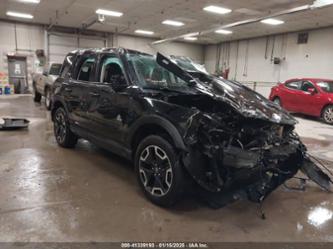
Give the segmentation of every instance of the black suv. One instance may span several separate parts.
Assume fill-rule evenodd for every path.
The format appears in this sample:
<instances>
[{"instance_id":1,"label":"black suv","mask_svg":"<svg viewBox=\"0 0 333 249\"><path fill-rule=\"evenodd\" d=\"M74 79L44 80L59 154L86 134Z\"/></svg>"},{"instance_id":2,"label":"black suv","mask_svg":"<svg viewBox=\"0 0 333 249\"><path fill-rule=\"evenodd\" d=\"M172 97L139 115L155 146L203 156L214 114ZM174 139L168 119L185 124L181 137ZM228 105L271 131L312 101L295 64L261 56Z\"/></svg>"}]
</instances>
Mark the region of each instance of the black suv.
<instances>
[{"instance_id":1,"label":"black suv","mask_svg":"<svg viewBox=\"0 0 333 249\"><path fill-rule=\"evenodd\" d=\"M326 190L330 188L330 179L308 158L305 147L294 132L296 120L281 108L240 83L209 75L204 69L187 58L177 57L167 58L160 54L156 56L121 48L119 49L95 49L74 51L66 56L59 79L54 84L52 115L56 140L60 146L68 148L74 147L80 137L133 161L140 186L151 201L161 206L169 206L175 203L190 186L200 192L213 205L219 207L236 200L245 198L259 203L272 191L287 180L293 177L300 169Z\"/></svg>"}]
</instances>

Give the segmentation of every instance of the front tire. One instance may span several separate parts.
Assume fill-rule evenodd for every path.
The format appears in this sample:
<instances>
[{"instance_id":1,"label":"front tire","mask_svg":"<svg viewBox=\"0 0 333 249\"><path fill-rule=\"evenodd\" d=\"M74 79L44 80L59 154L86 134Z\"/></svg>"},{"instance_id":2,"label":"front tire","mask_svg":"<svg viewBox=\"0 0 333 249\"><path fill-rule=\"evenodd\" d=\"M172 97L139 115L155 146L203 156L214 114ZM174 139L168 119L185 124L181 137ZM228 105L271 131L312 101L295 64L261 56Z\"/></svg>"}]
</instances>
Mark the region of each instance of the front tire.
<instances>
[{"instance_id":1,"label":"front tire","mask_svg":"<svg viewBox=\"0 0 333 249\"><path fill-rule=\"evenodd\" d=\"M45 91L45 105L47 110L51 110L52 103L51 98L51 92L49 88L46 88Z\"/></svg>"},{"instance_id":2,"label":"front tire","mask_svg":"<svg viewBox=\"0 0 333 249\"><path fill-rule=\"evenodd\" d=\"M61 147L68 148L73 148L77 144L78 138L70 129L67 115L65 110L61 107L60 107L55 111L53 119L54 125L54 134L57 142Z\"/></svg>"},{"instance_id":3,"label":"front tire","mask_svg":"<svg viewBox=\"0 0 333 249\"><path fill-rule=\"evenodd\" d=\"M330 124L332 125L333 123L333 105L328 105L330 106L325 107L322 112L322 119L325 123Z\"/></svg>"},{"instance_id":4,"label":"front tire","mask_svg":"<svg viewBox=\"0 0 333 249\"><path fill-rule=\"evenodd\" d=\"M174 205L180 198L183 194L185 182L183 169L178 159L178 155L172 145L168 141L161 137L154 135L146 137L139 145L135 157L135 170L139 184L145 195L150 201L159 206L168 207Z\"/></svg>"}]
</instances>

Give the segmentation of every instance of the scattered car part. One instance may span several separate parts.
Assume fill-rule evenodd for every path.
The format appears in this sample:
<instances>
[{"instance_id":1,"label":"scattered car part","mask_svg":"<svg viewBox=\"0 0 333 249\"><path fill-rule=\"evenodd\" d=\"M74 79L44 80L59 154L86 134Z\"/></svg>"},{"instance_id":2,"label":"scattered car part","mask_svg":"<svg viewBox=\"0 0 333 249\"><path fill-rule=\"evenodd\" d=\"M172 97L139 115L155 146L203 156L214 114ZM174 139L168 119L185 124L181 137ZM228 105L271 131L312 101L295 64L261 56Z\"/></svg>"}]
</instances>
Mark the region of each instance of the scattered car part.
<instances>
[{"instance_id":1,"label":"scattered car part","mask_svg":"<svg viewBox=\"0 0 333 249\"><path fill-rule=\"evenodd\" d=\"M8 118L4 118L3 117L4 123L0 123L0 130L10 130L21 129L28 128L30 121L26 119Z\"/></svg>"}]
</instances>

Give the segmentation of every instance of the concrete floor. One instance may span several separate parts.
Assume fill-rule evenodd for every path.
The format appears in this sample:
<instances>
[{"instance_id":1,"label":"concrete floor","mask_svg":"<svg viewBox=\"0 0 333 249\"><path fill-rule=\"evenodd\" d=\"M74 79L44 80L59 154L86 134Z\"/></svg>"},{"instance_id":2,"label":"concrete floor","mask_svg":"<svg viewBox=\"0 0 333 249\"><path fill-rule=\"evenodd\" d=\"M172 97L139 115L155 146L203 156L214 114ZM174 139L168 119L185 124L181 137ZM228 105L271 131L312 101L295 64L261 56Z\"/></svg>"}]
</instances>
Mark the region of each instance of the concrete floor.
<instances>
[{"instance_id":1,"label":"concrete floor","mask_svg":"<svg viewBox=\"0 0 333 249\"><path fill-rule=\"evenodd\" d=\"M108 241L168 241L243 242L247 241L256 242L333 241L333 195L323 192L313 184L309 183L305 192L297 192L289 191L282 187L272 194L265 202L263 207L266 213L267 220L259 219L258 205L244 201L238 202L218 210L213 210L195 200L187 200L172 209L163 209L153 205L145 199L137 185L131 164L84 141L80 142L75 150L59 149L54 139L49 114L43 106L33 103L31 96L2 96L0 100L0 117L8 116L25 117L32 121L28 130L0 132L0 242L28 241L67 242ZM300 123L297 128L304 141L308 145L311 153L324 159L333 161L332 147L333 141L333 126L328 126L313 119L298 117Z\"/></svg>"}]
</instances>

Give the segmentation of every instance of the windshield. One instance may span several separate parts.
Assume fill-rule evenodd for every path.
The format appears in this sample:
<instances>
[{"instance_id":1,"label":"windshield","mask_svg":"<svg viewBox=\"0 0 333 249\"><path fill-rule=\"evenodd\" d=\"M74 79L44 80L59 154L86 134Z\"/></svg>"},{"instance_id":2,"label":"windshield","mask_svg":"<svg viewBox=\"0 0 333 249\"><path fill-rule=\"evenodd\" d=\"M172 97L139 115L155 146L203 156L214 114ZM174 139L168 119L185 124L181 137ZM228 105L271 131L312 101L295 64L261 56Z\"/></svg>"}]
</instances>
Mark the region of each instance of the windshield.
<instances>
[{"instance_id":1,"label":"windshield","mask_svg":"<svg viewBox=\"0 0 333 249\"><path fill-rule=\"evenodd\" d=\"M60 71L62 66L62 64L52 64L50 68L49 74L52 75L56 75L56 76L60 75Z\"/></svg>"},{"instance_id":2,"label":"windshield","mask_svg":"<svg viewBox=\"0 0 333 249\"><path fill-rule=\"evenodd\" d=\"M128 54L128 61L133 67L137 75L139 80L139 84L144 88L151 88L162 89L164 88L180 90L189 88L188 84L184 81L162 67L158 65L156 61L156 57L148 55L138 54Z\"/></svg>"},{"instance_id":3,"label":"windshield","mask_svg":"<svg viewBox=\"0 0 333 249\"><path fill-rule=\"evenodd\" d=\"M209 74L204 66L205 65L201 65L194 62L190 59L185 57L181 57L173 56L171 58L173 62L183 69L184 70L188 72L201 72L207 74Z\"/></svg>"},{"instance_id":4,"label":"windshield","mask_svg":"<svg viewBox=\"0 0 333 249\"><path fill-rule=\"evenodd\" d=\"M333 93L333 80L332 82L322 81L323 82L318 82L317 85L325 92L329 93Z\"/></svg>"}]
</instances>

